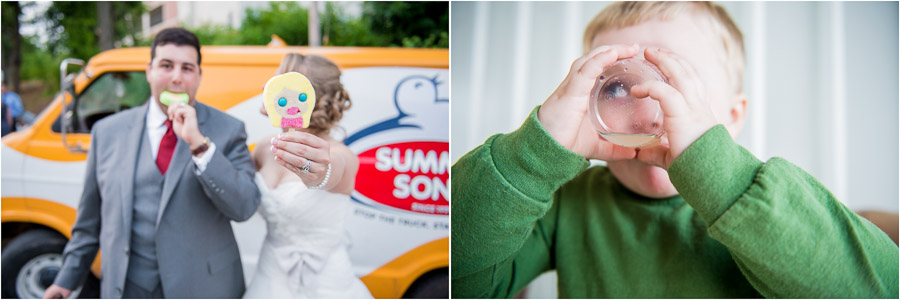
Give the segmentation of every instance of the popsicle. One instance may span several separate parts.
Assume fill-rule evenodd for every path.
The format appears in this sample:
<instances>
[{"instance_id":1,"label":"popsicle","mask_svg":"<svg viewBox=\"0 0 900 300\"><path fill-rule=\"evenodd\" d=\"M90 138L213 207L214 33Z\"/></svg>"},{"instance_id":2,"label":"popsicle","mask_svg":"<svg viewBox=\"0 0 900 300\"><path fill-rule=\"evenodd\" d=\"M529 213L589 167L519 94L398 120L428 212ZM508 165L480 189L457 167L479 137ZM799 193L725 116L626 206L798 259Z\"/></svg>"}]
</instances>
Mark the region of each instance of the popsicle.
<instances>
[{"instance_id":1,"label":"popsicle","mask_svg":"<svg viewBox=\"0 0 900 300\"><path fill-rule=\"evenodd\" d=\"M286 128L290 131L300 128L308 128L310 117L315 106L316 98L315 92L308 78L301 74L296 72L290 72L272 77L266 84L263 92L264 104L266 110L272 126Z\"/></svg>"},{"instance_id":2,"label":"popsicle","mask_svg":"<svg viewBox=\"0 0 900 300\"><path fill-rule=\"evenodd\" d=\"M189 95L185 93L174 93L167 91L163 91L160 96L160 102L165 105L168 106L173 103L180 103L189 104Z\"/></svg>"}]
</instances>

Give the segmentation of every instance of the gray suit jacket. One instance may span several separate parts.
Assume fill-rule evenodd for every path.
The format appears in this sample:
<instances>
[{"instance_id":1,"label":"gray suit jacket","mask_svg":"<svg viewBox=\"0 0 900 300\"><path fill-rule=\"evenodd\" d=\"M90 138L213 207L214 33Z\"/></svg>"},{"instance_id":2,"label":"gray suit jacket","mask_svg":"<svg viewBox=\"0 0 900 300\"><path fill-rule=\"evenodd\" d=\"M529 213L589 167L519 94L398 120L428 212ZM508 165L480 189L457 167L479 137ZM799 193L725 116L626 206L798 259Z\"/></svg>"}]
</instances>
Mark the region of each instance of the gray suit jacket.
<instances>
[{"instance_id":1,"label":"gray suit jacket","mask_svg":"<svg viewBox=\"0 0 900 300\"><path fill-rule=\"evenodd\" d=\"M168 170L165 175L156 231L156 245L159 273L165 297L173 298L240 298L244 292L245 287L240 256L230 221L245 221L253 215L260 203L260 193L253 180L255 169L246 144L246 132L242 122L218 110L197 102L195 106L200 131L216 145L215 153L202 174L196 175L188 145L179 138ZM71 238L64 251L64 263L54 283L68 289L74 288L84 279L99 248L102 252L101 298L121 298L126 279L132 224L134 179L140 141L146 138L144 131L147 109L156 103L149 101L144 105L115 114L96 123L93 128L83 192Z\"/></svg>"}]
</instances>

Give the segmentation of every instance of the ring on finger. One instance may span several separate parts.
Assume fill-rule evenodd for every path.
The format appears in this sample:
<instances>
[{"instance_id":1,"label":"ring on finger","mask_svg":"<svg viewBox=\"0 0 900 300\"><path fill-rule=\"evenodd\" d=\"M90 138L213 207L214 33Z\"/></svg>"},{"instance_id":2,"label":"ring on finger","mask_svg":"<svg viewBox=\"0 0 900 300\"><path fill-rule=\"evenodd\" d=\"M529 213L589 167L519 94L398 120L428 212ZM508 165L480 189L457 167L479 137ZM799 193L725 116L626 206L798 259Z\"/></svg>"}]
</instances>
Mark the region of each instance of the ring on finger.
<instances>
[{"instance_id":1,"label":"ring on finger","mask_svg":"<svg viewBox=\"0 0 900 300\"><path fill-rule=\"evenodd\" d=\"M309 173L309 170L311 166L311 161L307 159L306 164L302 167L300 168L303 173Z\"/></svg>"}]
</instances>

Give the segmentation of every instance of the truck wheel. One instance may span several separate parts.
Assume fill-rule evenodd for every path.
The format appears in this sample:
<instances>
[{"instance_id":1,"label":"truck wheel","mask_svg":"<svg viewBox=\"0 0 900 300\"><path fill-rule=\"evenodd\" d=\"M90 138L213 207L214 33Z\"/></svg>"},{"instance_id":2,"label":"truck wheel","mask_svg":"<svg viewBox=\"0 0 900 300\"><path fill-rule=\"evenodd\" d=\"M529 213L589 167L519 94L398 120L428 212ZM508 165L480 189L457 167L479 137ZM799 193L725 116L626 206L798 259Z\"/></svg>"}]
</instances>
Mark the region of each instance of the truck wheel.
<instances>
[{"instance_id":1,"label":"truck wheel","mask_svg":"<svg viewBox=\"0 0 900 300\"><path fill-rule=\"evenodd\" d=\"M443 299L449 299L449 274L447 269L438 269L429 272L417 279L404 294L402 298L410 298Z\"/></svg>"},{"instance_id":2,"label":"truck wheel","mask_svg":"<svg viewBox=\"0 0 900 300\"><path fill-rule=\"evenodd\" d=\"M62 253L67 241L63 236L53 231L42 229L33 229L21 234L8 243L3 250L0 264L2 264L2 298L42 298L44 292L53 282L62 265ZM72 298L77 298L83 289L80 287L72 292Z\"/></svg>"}]
</instances>

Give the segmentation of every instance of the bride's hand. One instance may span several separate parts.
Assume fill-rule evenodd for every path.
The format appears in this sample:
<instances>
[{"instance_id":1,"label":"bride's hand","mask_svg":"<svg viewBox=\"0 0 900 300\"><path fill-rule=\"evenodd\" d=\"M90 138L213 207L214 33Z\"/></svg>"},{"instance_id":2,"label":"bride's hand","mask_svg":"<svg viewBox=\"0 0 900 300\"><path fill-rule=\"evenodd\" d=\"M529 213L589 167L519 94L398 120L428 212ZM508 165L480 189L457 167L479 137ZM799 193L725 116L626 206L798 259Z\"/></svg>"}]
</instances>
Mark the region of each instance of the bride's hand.
<instances>
[{"instance_id":1,"label":"bride's hand","mask_svg":"<svg viewBox=\"0 0 900 300\"><path fill-rule=\"evenodd\" d=\"M331 161L330 152L330 146L328 141L306 132L293 131L282 133L272 138L271 142L272 146L270 150L273 152L275 161L297 175L303 181L306 186L311 187L318 186L325 180L329 165ZM309 162L308 172L303 169Z\"/></svg>"}]
</instances>

